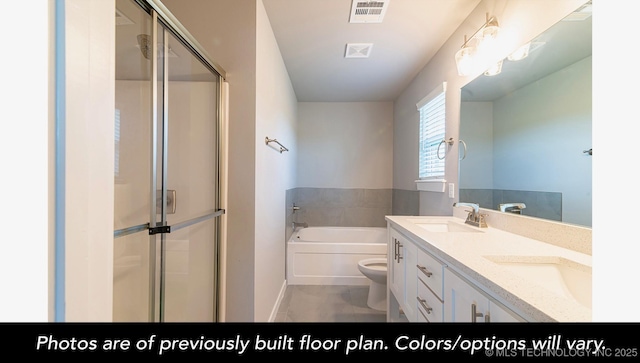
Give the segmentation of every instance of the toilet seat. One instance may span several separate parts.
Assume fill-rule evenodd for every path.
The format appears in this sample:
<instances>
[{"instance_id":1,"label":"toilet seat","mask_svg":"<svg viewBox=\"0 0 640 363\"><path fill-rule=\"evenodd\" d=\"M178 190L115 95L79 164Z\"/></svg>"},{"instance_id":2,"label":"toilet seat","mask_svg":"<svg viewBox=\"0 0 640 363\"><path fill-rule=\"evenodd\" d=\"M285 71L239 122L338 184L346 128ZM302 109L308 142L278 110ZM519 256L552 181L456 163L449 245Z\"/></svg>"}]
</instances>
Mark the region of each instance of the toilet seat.
<instances>
[{"instance_id":1,"label":"toilet seat","mask_svg":"<svg viewBox=\"0 0 640 363\"><path fill-rule=\"evenodd\" d=\"M370 259L366 259L359 261L359 265L370 269L377 270L386 271L387 269L387 260L384 258L374 258Z\"/></svg>"},{"instance_id":2,"label":"toilet seat","mask_svg":"<svg viewBox=\"0 0 640 363\"><path fill-rule=\"evenodd\" d=\"M367 304L370 308L383 311L386 310L386 298L387 258L371 258L358 261L358 268L363 275L369 279L370 283Z\"/></svg>"}]
</instances>

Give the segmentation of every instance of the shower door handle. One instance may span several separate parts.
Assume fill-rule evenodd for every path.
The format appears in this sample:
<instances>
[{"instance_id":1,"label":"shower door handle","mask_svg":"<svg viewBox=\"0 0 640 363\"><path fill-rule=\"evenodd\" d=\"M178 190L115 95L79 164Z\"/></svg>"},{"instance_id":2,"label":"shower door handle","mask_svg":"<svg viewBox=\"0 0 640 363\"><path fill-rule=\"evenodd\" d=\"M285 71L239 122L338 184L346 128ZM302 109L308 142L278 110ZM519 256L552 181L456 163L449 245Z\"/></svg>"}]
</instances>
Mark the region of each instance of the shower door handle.
<instances>
[{"instance_id":1,"label":"shower door handle","mask_svg":"<svg viewBox=\"0 0 640 363\"><path fill-rule=\"evenodd\" d=\"M175 214L176 210L176 190L167 190L166 205L166 214ZM162 193L159 189L157 192L156 205L157 206L156 211L157 215L162 213Z\"/></svg>"}]
</instances>

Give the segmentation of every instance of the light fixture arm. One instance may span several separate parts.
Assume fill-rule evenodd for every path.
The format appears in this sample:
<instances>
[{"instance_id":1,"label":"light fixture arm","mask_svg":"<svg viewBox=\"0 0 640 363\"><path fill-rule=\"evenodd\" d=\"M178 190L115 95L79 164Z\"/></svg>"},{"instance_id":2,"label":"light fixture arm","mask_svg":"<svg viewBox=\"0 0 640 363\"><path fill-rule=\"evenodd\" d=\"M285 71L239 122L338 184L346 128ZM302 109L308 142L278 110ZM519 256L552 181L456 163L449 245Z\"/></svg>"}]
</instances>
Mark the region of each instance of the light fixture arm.
<instances>
[{"instance_id":1,"label":"light fixture arm","mask_svg":"<svg viewBox=\"0 0 640 363\"><path fill-rule=\"evenodd\" d=\"M489 13L486 13L486 20L484 24L469 38L467 38L466 34L464 37L464 42L461 47L462 48L466 47L468 42L475 38L477 34L484 30L486 27L491 26L499 26L498 22L496 17L489 17Z\"/></svg>"}]
</instances>

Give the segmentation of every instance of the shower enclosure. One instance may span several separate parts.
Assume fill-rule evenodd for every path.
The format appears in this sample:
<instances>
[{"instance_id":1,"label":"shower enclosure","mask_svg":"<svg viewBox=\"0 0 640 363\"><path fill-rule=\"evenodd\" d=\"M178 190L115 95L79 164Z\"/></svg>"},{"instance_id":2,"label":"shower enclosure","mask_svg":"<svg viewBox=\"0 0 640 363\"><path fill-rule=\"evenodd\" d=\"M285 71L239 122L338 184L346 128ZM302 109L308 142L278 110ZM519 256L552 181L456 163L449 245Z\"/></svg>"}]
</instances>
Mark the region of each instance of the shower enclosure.
<instances>
[{"instance_id":1,"label":"shower enclosure","mask_svg":"<svg viewBox=\"0 0 640 363\"><path fill-rule=\"evenodd\" d=\"M116 0L116 38L115 153L114 288L113 321L185 321L211 322L218 321L218 257L222 215L221 202L221 100L225 72L207 57L200 47L159 2L150 0Z\"/></svg>"}]
</instances>

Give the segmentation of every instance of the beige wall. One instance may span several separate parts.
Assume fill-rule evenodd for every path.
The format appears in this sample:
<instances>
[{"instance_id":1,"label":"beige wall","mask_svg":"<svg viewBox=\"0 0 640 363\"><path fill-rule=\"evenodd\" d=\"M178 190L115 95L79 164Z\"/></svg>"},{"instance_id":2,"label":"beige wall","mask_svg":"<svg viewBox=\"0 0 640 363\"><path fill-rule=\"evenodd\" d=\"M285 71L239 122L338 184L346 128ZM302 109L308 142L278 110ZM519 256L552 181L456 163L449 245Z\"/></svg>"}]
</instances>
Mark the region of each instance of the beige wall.
<instances>
[{"instance_id":1,"label":"beige wall","mask_svg":"<svg viewBox=\"0 0 640 363\"><path fill-rule=\"evenodd\" d=\"M66 125L65 200L65 321L112 321L113 254L113 197L115 68L114 57L115 41L113 9L115 5L113 0L103 1L67 0L65 4L66 36L66 108L65 121Z\"/></svg>"}]
</instances>

